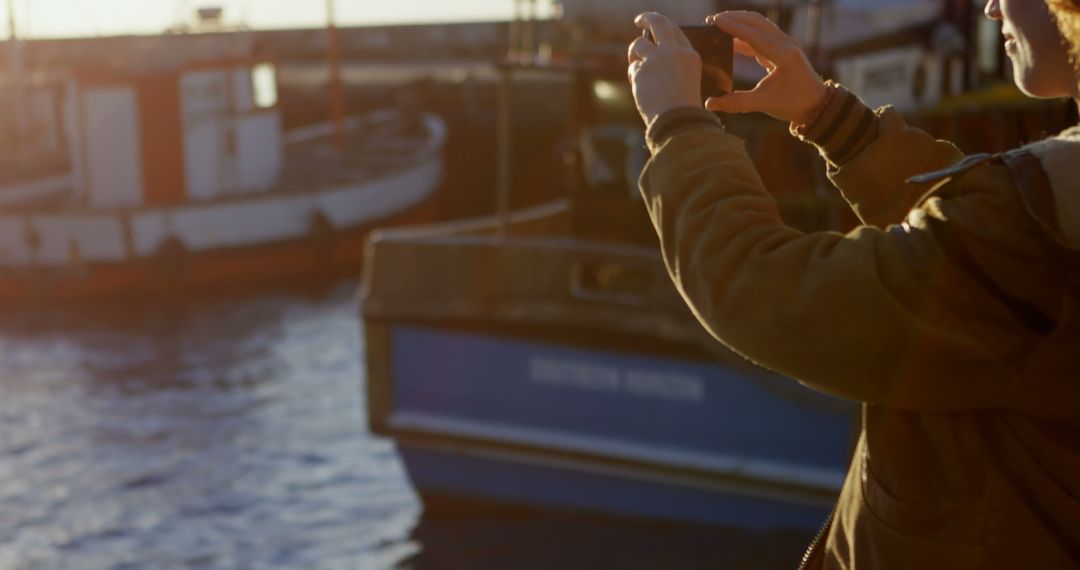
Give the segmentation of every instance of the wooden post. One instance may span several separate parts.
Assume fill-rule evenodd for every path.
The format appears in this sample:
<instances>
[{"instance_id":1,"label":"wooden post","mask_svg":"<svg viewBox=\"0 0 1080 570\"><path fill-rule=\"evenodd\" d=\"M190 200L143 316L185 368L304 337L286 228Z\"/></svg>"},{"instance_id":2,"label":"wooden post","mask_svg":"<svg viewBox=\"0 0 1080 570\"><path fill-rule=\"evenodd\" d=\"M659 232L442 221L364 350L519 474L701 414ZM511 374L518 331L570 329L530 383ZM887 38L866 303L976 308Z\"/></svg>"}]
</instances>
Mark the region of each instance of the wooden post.
<instances>
[{"instance_id":1,"label":"wooden post","mask_svg":"<svg viewBox=\"0 0 1080 570\"><path fill-rule=\"evenodd\" d=\"M326 0L327 24L327 62L329 79L328 86L330 101L330 118L333 125L333 142L338 149L344 149L345 145L344 119L345 115L341 70L341 56L340 35L336 23L336 14L334 0Z\"/></svg>"},{"instance_id":2,"label":"wooden post","mask_svg":"<svg viewBox=\"0 0 1080 570\"><path fill-rule=\"evenodd\" d=\"M497 150L497 198L498 236L505 241L509 236L510 196L512 181L513 140L512 109L512 97L513 61L500 66L500 70L497 100L497 136L496 140Z\"/></svg>"}]
</instances>

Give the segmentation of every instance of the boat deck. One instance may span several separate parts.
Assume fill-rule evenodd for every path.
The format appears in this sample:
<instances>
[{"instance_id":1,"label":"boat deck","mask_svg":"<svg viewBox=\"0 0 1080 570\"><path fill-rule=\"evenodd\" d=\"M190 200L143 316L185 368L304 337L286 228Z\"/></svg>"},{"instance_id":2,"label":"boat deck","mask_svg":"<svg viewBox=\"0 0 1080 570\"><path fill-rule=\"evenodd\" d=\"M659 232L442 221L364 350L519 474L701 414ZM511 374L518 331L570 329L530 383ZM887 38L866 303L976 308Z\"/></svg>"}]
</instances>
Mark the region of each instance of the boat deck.
<instances>
[{"instance_id":1,"label":"boat deck","mask_svg":"<svg viewBox=\"0 0 1080 570\"><path fill-rule=\"evenodd\" d=\"M377 178L413 164L420 158L429 133L419 115L415 118L398 116L383 120L367 122L363 127L347 130L345 149L337 149L329 137L320 137L287 144L287 156L282 181L270 192L304 192L315 191L338 185Z\"/></svg>"}]
</instances>

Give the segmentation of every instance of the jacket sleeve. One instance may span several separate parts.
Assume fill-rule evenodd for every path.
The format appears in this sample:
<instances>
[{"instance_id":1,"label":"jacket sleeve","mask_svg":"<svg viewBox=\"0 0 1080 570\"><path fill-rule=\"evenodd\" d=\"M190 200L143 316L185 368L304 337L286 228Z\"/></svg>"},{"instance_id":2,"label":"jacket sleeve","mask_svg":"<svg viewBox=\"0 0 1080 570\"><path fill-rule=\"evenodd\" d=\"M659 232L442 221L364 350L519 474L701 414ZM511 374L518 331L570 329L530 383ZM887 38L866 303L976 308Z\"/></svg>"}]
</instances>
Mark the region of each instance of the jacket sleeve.
<instances>
[{"instance_id":1,"label":"jacket sleeve","mask_svg":"<svg viewBox=\"0 0 1080 570\"><path fill-rule=\"evenodd\" d=\"M979 338L965 322L971 317L952 305L957 300L993 304L969 276L950 273L944 252L932 228L948 218L948 209L965 209L964 200L915 211L906 223L887 229L865 226L845 235L837 233L804 234L783 224L741 141L716 126L698 122L659 141L641 179L641 190L660 240L664 261L675 285L701 323L720 341L757 364L794 378L815 389L841 397L900 408L928 411L982 408L1001 405L1017 375L1000 348L1012 341L997 337ZM1009 330L1010 316L995 310L981 316L985 330ZM877 178L903 177L906 173L897 169L884 172ZM921 134L900 134L923 144Z\"/></svg>"},{"instance_id":2,"label":"jacket sleeve","mask_svg":"<svg viewBox=\"0 0 1080 570\"><path fill-rule=\"evenodd\" d=\"M873 111L854 95L840 85L832 84L835 94L817 121L805 132L793 134L817 147L828 165L830 179L843 195L864 224L881 227L901 222L909 211L930 188L931 184L915 184L906 182L913 176L943 169L960 161L964 155L951 143L935 139L923 131L908 126L902 115L890 106Z\"/></svg>"}]
</instances>

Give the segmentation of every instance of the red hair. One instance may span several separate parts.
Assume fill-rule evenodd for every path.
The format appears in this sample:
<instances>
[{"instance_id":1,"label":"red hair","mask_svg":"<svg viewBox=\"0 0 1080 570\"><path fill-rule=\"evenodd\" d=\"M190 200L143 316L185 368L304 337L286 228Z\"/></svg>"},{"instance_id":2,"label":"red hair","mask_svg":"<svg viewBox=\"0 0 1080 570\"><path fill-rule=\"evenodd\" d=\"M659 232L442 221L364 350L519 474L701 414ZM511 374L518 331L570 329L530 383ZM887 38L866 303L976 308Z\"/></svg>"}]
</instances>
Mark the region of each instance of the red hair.
<instances>
[{"instance_id":1,"label":"red hair","mask_svg":"<svg viewBox=\"0 0 1080 570\"><path fill-rule=\"evenodd\" d=\"M1068 42L1074 63L1080 65L1080 0L1047 0L1047 4L1055 15L1063 37Z\"/></svg>"}]
</instances>

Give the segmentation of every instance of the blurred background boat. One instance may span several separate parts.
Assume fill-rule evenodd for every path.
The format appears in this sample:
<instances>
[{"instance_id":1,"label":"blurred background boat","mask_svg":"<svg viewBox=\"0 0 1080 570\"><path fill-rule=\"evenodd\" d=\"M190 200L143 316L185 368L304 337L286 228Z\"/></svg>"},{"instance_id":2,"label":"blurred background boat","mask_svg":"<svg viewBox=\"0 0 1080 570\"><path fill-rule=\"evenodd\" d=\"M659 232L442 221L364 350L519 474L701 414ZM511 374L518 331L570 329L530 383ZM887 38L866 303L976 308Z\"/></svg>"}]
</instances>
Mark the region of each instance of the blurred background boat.
<instances>
[{"instance_id":1,"label":"blurred background boat","mask_svg":"<svg viewBox=\"0 0 1080 570\"><path fill-rule=\"evenodd\" d=\"M0 87L0 107L10 112L0 126L0 300L71 300L138 293L190 295L203 291L237 288L281 279L357 272L367 231L373 228L434 220L434 197L442 180L446 124L437 116L415 107L393 106L347 118L340 112L332 120L283 131L275 64L258 57L245 35L208 44L208 49L185 49L184 36L171 36L136 56L73 63L66 69L7 75Z\"/></svg>"},{"instance_id":2,"label":"blurred background boat","mask_svg":"<svg viewBox=\"0 0 1080 570\"><path fill-rule=\"evenodd\" d=\"M430 510L465 500L542 508L584 511L753 529L812 529L821 524L841 484L848 455L854 407L805 390L792 381L758 369L720 347L702 331L672 287L654 249L579 239L567 234L522 235L510 237L464 233L379 233L369 253L364 305L368 410L372 431L394 438L411 478ZM522 229L541 220L518 216Z\"/></svg>"}]
</instances>

